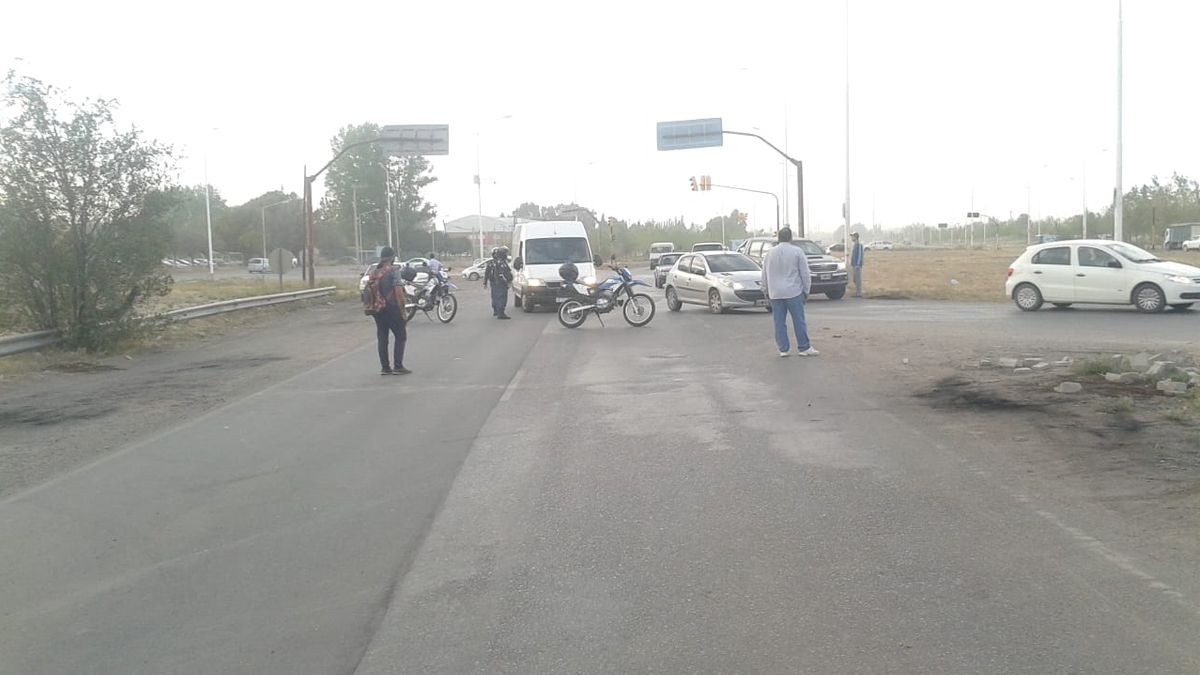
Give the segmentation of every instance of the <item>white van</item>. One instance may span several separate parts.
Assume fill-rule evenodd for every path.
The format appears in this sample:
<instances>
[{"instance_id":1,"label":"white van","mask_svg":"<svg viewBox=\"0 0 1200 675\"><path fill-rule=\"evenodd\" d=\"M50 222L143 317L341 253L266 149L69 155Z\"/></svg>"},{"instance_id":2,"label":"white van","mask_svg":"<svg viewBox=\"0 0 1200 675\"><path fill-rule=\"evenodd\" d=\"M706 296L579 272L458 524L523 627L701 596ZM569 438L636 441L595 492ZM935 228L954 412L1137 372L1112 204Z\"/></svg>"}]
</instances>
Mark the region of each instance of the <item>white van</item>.
<instances>
[{"instance_id":1,"label":"white van","mask_svg":"<svg viewBox=\"0 0 1200 675\"><path fill-rule=\"evenodd\" d=\"M649 261L651 269L655 269L659 258L664 253L674 252L675 248L673 242L657 242L651 244L649 251Z\"/></svg>"},{"instance_id":2,"label":"white van","mask_svg":"<svg viewBox=\"0 0 1200 675\"><path fill-rule=\"evenodd\" d=\"M511 253L513 257L515 303L525 311L532 311L536 305L543 304L555 305L558 301L558 292L562 283L558 268L569 261L578 267L580 279L596 274L593 257L585 227L580 221L534 221L519 224L514 228L514 238Z\"/></svg>"}]
</instances>

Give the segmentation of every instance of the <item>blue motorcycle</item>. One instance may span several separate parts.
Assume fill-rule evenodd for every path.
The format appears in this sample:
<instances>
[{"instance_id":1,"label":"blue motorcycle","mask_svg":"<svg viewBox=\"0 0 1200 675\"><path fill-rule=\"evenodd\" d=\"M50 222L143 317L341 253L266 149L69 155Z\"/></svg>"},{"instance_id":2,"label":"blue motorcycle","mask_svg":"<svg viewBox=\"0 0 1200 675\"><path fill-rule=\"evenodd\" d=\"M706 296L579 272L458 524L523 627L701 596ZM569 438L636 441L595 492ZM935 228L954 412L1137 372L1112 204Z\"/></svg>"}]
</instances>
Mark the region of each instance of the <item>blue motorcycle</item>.
<instances>
[{"instance_id":1,"label":"blue motorcycle","mask_svg":"<svg viewBox=\"0 0 1200 675\"><path fill-rule=\"evenodd\" d=\"M653 318L656 310L654 300L647 294L633 292L636 286L650 286L645 282L634 279L627 267L612 267L616 275L594 285L580 283L576 280L564 279L562 294L567 299L559 305L558 319L565 328L577 328L584 323L589 314L594 314L603 326L601 315L620 307L627 323L634 327L646 326Z\"/></svg>"}]
</instances>

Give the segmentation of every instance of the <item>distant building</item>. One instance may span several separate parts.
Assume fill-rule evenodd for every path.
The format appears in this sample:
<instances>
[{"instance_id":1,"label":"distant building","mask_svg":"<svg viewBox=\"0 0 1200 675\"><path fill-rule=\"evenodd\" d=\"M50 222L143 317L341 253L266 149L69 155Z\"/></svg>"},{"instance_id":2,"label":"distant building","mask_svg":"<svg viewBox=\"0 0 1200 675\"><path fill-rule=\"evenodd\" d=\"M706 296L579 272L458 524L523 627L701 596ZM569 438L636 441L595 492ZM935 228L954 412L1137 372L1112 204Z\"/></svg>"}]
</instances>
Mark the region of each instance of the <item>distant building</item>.
<instances>
[{"instance_id":1,"label":"distant building","mask_svg":"<svg viewBox=\"0 0 1200 675\"><path fill-rule=\"evenodd\" d=\"M483 232L483 245L485 256L493 247L502 245L511 246L514 223L514 218L500 218L486 215L482 216L470 215L445 222L445 231L447 235L467 238L471 241L473 250L478 247L479 235L481 228ZM529 222L523 218L516 218L515 223Z\"/></svg>"}]
</instances>

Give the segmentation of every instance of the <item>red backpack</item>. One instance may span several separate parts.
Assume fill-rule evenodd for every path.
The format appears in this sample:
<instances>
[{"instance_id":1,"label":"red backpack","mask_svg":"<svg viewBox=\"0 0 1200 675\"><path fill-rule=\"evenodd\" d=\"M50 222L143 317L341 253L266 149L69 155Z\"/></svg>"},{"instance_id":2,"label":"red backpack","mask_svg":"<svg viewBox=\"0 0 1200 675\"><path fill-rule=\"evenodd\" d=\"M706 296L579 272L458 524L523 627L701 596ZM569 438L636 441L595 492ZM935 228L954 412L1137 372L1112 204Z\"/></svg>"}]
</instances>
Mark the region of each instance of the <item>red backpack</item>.
<instances>
[{"instance_id":1,"label":"red backpack","mask_svg":"<svg viewBox=\"0 0 1200 675\"><path fill-rule=\"evenodd\" d=\"M380 282L385 275L392 273L392 267L385 269L377 268L369 274L368 280L361 293L361 298L364 314L369 315L374 315L382 311L386 307L387 299L380 291Z\"/></svg>"}]
</instances>

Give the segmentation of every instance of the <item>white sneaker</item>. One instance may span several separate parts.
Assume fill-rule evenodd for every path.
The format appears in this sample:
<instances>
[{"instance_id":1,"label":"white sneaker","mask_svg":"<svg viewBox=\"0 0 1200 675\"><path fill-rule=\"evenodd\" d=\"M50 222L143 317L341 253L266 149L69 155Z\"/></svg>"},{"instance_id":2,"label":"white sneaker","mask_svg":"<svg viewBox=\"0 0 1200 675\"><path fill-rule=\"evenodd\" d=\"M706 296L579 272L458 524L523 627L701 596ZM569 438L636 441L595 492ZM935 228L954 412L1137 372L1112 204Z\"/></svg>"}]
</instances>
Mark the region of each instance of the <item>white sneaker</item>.
<instances>
[{"instance_id":1,"label":"white sneaker","mask_svg":"<svg viewBox=\"0 0 1200 675\"><path fill-rule=\"evenodd\" d=\"M815 356L819 355L819 351L814 348L810 346L810 348L798 352L798 356Z\"/></svg>"},{"instance_id":2,"label":"white sneaker","mask_svg":"<svg viewBox=\"0 0 1200 675\"><path fill-rule=\"evenodd\" d=\"M791 354L787 351L780 351L779 354L780 357L787 357Z\"/></svg>"}]
</instances>

